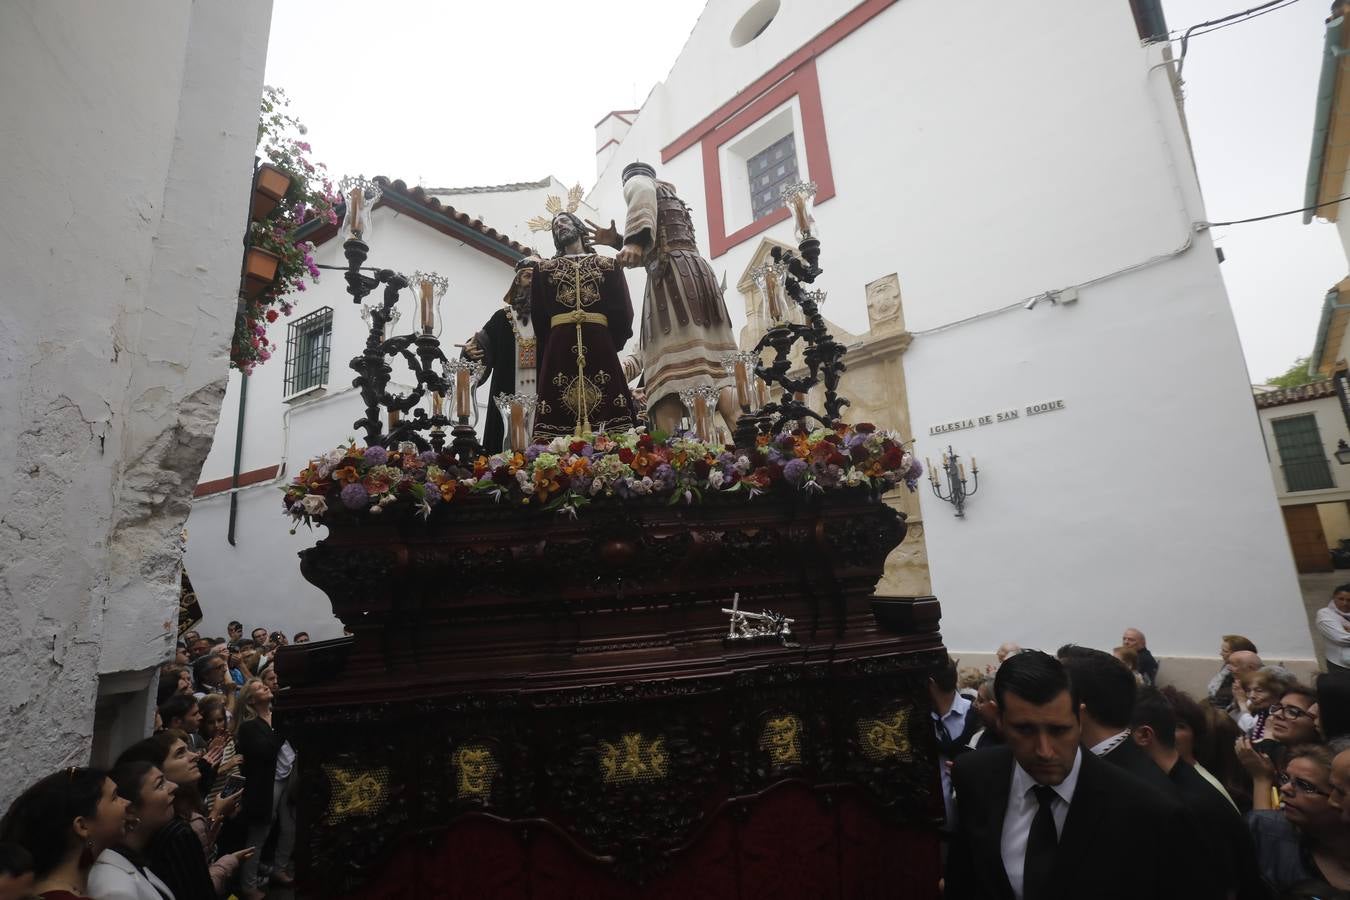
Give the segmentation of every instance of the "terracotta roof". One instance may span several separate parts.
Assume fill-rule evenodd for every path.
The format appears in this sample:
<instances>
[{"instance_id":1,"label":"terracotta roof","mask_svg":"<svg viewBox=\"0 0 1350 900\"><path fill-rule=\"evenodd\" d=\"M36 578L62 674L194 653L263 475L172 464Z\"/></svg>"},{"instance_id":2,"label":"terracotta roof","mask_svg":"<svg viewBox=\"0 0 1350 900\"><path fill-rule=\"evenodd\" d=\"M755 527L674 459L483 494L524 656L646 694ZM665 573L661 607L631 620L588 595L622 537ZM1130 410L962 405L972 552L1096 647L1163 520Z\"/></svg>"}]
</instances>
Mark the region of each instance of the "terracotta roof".
<instances>
[{"instance_id":1,"label":"terracotta roof","mask_svg":"<svg viewBox=\"0 0 1350 900\"><path fill-rule=\"evenodd\" d=\"M551 176L538 181L513 183L497 185L461 187L433 188L426 188L425 192L429 194L472 194L502 192L510 192L548 187L551 182Z\"/></svg>"},{"instance_id":2,"label":"terracotta roof","mask_svg":"<svg viewBox=\"0 0 1350 900\"><path fill-rule=\"evenodd\" d=\"M461 239L468 245L500 261L512 265L531 253L531 249L466 214L459 212L452 207L431 196L421 187L409 188L403 180L377 176L373 179L381 185L382 195L375 207L390 206L415 219L450 236ZM337 235L339 226L325 224L313 233L303 236L318 246Z\"/></svg>"},{"instance_id":3,"label":"terracotta roof","mask_svg":"<svg viewBox=\"0 0 1350 900\"><path fill-rule=\"evenodd\" d=\"M1254 398L1257 408L1265 408L1280 406L1299 402L1337 396L1333 380L1328 379L1294 387L1280 389L1258 394Z\"/></svg>"}]
</instances>

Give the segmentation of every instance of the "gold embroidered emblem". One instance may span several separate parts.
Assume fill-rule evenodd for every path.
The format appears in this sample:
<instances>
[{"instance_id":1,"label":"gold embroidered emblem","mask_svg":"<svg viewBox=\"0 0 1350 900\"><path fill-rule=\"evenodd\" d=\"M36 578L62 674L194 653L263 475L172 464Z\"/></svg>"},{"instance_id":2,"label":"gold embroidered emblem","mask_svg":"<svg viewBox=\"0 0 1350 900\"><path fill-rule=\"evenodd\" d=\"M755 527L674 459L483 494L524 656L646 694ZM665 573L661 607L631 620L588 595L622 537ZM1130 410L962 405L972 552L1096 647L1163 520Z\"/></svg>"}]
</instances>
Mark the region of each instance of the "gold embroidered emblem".
<instances>
[{"instance_id":1,"label":"gold embroidered emblem","mask_svg":"<svg viewBox=\"0 0 1350 900\"><path fill-rule=\"evenodd\" d=\"M380 812L387 800L388 767L361 771L341 767L324 765L322 769L329 782L330 798L324 821L331 824L356 816L367 816Z\"/></svg>"},{"instance_id":2,"label":"gold embroidered emblem","mask_svg":"<svg viewBox=\"0 0 1350 900\"><path fill-rule=\"evenodd\" d=\"M865 757L872 760L895 759L909 760L911 747L908 735L909 710L902 708L889 717L873 719L859 719L857 723L858 734L862 752Z\"/></svg>"},{"instance_id":3,"label":"gold embroidered emblem","mask_svg":"<svg viewBox=\"0 0 1350 900\"><path fill-rule=\"evenodd\" d=\"M758 742L759 748L767 752L771 763L775 766L800 765L802 761L801 735L802 725L800 718L795 715L788 714L767 720Z\"/></svg>"},{"instance_id":4,"label":"gold embroidered emblem","mask_svg":"<svg viewBox=\"0 0 1350 900\"><path fill-rule=\"evenodd\" d=\"M600 755L599 759L604 783L622 783L659 780L667 777L669 761L664 746L664 736L659 736L648 740L640 732L624 733L617 745L606 741L599 742Z\"/></svg>"},{"instance_id":5,"label":"gold embroidered emblem","mask_svg":"<svg viewBox=\"0 0 1350 900\"><path fill-rule=\"evenodd\" d=\"M490 748L479 744L461 746L453 755L452 762L456 775L456 799L475 799L486 800L500 768Z\"/></svg>"}]
</instances>

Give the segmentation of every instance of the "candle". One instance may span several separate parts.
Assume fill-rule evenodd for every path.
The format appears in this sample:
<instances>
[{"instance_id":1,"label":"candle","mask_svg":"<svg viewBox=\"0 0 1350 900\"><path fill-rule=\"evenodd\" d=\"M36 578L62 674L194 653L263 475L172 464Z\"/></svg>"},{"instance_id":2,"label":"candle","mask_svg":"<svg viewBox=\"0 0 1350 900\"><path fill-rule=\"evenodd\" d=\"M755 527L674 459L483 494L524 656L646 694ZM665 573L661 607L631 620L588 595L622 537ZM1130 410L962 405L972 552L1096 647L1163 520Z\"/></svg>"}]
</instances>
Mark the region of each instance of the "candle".
<instances>
[{"instance_id":1,"label":"candle","mask_svg":"<svg viewBox=\"0 0 1350 900\"><path fill-rule=\"evenodd\" d=\"M810 235L810 226L806 210L806 198L801 192L793 193L791 201L797 231L804 237Z\"/></svg>"},{"instance_id":2,"label":"candle","mask_svg":"<svg viewBox=\"0 0 1350 900\"><path fill-rule=\"evenodd\" d=\"M455 395L456 415L465 420L470 416L472 408L472 393L470 383L470 370L466 367L455 370Z\"/></svg>"},{"instance_id":3,"label":"candle","mask_svg":"<svg viewBox=\"0 0 1350 900\"><path fill-rule=\"evenodd\" d=\"M388 409L388 415L387 415L389 431L392 433L398 426L400 421L400 411L395 408Z\"/></svg>"},{"instance_id":4,"label":"candle","mask_svg":"<svg viewBox=\"0 0 1350 900\"><path fill-rule=\"evenodd\" d=\"M439 392L431 392L431 404L433 417L439 417L443 415L443 411L444 395Z\"/></svg>"},{"instance_id":5,"label":"candle","mask_svg":"<svg viewBox=\"0 0 1350 900\"><path fill-rule=\"evenodd\" d=\"M926 469L930 477L930 481L936 481L936 473L932 465L931 458L925 457Z\"/></svg>"},{"instance_id":6,"label":"candle","mask_svg":"<svg viewBox=\"0 0 1350 900\"><path fill-rule=\"evenodd\" d=\"M966 481L966 476L964 467L964 463L958 463L958 468L960 479L963 483Z\"/></svg>"},{"instance_id":7,"label":"candle","mask_svg":"<svg viewBox=\"0 0 1350 900\"><path fill-rule=\"evenodd\" d=\"M433 291L434 285L428 280L424 279L419 282L421 321L423 334L431 334L434 330L434 318Z\"/></svg>"},{"instance_id":8,"label":"candle","mask_svg":"<svg viewBox=\"0 0 1350 900\"><path fill-rule=\"evenodd\" d=\"M746 362L738 359L735 363L734 376L738 404L744 409L750 409L750 394L748 382Z\"/></svg>"},{"instance_id":9,"label":"candle","mask_svg":"<svg viewBox=\"0 0 1350 900\"><path fill-rule=\"evenodd\" d=\"M976 472L978 471L978 467L975 456L972 456L972 471Z\"/></svg>"},{"instance_id":10,"label":"candle","mask_svg":"<svg viewBox=\"0 0 1350 900\"><path fill-rule=\"evenodd\" d=\"M353 187L349 195L350 217L350 230L354 236L359 237L364 228L360 216L361 207L364 201L364 193L362 187Z\"/></svg>"},{"instance_id":11,"label":"candle","mask_svg":"<svg viewBox=\"0 0 1350 900\"><path fill-rule=\"evenodd\" d=\"M762 408L768 404L770 399L769 389L767 383L762 380L757 380L756 386L758 406Z\"/></svg>"},{"instance_id":12,"label":"candle","mask_svg":"<svg viewBox=\"0 0 1350 900\"><path fill-rule=\"evenodd\" d=\"M774 322L780 322L783 318L781 308L779 304L777 286L777 276L771 268L765 272L764 285L770 318Z\"/></svg>"},{"instance_id":13,"label":"candle","mask_svg":"<svg viewBox=\"0 0 1350 900\"><path fill-rule=\"evenodd\" d=\"M525 420L523 404L518 400L513 400L510 404L510 441L512 450L523 452L527 445L527 440L525 430Z\"/></svg>"},{"instance_id":14,"label":"candle","mask_svg":"<svg viewBox=\"0 0 1350 900\"><path fill-rule=\"evenodd\" d=\"M694 428L699 440L703 442L708 442L711 436L707 402L701 391L694 395Z\"/></svg>"}]
</instances>

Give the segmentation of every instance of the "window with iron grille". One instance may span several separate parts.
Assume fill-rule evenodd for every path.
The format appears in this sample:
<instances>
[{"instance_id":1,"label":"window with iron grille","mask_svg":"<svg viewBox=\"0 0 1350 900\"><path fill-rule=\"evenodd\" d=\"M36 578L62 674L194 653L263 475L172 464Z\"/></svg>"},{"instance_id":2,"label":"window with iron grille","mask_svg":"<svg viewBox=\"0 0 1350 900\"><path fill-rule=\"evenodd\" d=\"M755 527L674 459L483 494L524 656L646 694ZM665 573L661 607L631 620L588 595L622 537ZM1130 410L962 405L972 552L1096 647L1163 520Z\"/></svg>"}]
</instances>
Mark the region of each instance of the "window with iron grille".
<instances>
[{"instance_id":1,"label":"window with iron grille","mask_svg":"<svg viewBox=\"0 0 1350 900\"><path fill-rule=\"evenodd\" d=\"M795 149L794 135L790 133L748 159L747 164L754 221L762 218L782 206L780 191L782 186L797 179L797 159Z\"/></svg>"},{"instance_id":2,"label":"window with iron grille","mask_svg":"<svg viewBox=\"0 0 1350 900\"><path fill-rule=\"evenodd\" d=\"M1288 491L1292 492L1335 488L1334 482L1314 414L1296 416L1274 420L1271 424Z\"/></svg>"},{"instance_id":3,"label":"window with iron grille","mask_svg":"<svg viewBox=\"0 0 1350 900\"><path fill-rule=\"evenodd\" d=\"M290 396L326 384L328 377L332 335L332 307L323 307L289 324L286 351L285 395Z\"/></svg>"}]
</instances>

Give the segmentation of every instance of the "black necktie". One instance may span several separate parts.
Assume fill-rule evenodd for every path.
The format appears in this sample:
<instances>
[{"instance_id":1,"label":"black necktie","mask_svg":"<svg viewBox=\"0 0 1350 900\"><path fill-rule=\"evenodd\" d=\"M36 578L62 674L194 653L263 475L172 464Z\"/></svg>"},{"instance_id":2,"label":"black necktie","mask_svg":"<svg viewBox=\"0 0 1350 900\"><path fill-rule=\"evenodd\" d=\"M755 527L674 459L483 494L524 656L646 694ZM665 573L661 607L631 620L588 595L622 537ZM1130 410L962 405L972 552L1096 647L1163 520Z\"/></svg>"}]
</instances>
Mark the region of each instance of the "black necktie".
<instances>
[{"instance_id":1,"label":"black necktie","mask_svg":"<svg viewBox=\"0 0 1350 900\"><path fill-rule=\"evenodd\" d=\"M1035 785L1032 789L1036 796L1039 806L1031 825L1027 843L1023 874L1023 900L1043 900L1049 896L1050 877L1058 841L1058 837L1053 814L1053 804L1056 794L1053 788L1045 785Z\"/></svg>"}]
</instances>

